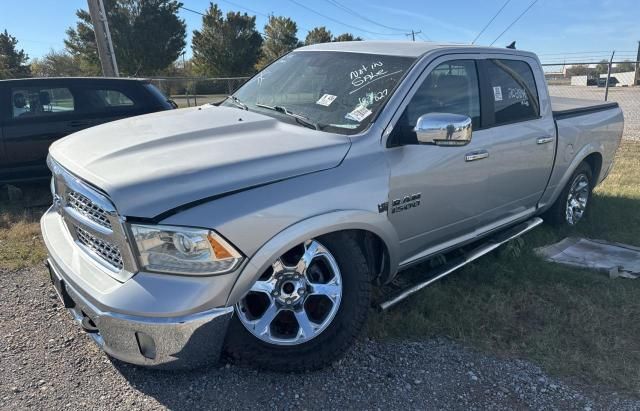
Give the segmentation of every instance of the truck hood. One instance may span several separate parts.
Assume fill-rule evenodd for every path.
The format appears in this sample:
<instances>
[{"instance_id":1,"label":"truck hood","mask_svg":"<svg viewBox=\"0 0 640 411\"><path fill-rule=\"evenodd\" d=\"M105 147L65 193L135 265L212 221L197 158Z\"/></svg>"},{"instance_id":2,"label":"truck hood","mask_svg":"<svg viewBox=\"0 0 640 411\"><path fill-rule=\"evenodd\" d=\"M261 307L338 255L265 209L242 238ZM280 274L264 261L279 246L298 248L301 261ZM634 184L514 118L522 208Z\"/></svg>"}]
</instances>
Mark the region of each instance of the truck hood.
<instances>
[{"instance_id":1,"label":"truck hood","mask_svg":"<svg viewBox=\"0 0 640 411\"><path fill-rule=\"evenodd\" d=\"M69 171L107 193L121 215L150 218L173 209L212 197L335 167L343 160L350 146L350 139L346 136L322 132L283 122L265 115L233 108L206 105L201 107L168 111L121 120L84 130L57 141L50 148L51 157Z\"/></svg>"}]
</instances>

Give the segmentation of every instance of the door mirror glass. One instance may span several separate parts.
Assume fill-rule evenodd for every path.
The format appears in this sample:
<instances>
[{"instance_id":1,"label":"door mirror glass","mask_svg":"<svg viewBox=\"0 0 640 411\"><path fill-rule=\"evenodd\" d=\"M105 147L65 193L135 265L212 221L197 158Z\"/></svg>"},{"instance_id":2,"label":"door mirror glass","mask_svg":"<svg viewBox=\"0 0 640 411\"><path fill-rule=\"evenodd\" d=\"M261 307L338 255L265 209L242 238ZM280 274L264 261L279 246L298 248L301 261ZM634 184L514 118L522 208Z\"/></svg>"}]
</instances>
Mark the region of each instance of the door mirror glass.
<instances>
[{"instance_id":1,"label":"door mirror glass","mask_svg":"<svg viewBox=\"0 0 640 411\"><path fill-rule=\"evenodd\" d=\"M471 140L472 134L472 121L469 116L449 113L429 113L419 117L413 130L416 134L417 138L419 144L432 144L442 146L460 146L468 144Z\"/></svg>"}]
</instances>

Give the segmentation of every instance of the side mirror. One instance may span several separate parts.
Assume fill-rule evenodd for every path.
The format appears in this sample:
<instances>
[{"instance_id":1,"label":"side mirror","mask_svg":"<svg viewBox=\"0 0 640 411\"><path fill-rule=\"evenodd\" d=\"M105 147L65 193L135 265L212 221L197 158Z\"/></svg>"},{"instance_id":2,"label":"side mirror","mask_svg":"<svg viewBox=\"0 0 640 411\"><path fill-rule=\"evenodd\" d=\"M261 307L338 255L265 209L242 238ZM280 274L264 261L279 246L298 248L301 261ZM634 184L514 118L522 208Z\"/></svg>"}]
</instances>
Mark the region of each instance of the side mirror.
<instances>
[{"instance_id":1,"label":"side mirror","mask_svg":"<svg viewBox=\"0 0 640 411\"><path fill-rule=\"evenodd\" d=\"M460 146L468 144L471 140L472 134L472 121L469 116L447 113L429 113L419 117L413 131L417 134L417 139L420 144L433 144L441 146Z\"/></svg>"}]
</instances>

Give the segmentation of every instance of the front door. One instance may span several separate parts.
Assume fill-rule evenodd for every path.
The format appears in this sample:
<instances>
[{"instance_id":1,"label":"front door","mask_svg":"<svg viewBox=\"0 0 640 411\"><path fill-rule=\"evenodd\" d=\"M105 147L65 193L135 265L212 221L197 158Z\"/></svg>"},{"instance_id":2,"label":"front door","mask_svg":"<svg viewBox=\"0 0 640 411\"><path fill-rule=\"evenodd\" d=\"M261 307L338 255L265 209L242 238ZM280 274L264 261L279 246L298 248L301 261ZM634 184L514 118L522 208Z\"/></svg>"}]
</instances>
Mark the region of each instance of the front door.
<instances>
[{"instance_id":1,"label":"front door","mask_svg":"<svg viewBox=\"0 0 640 411\"><path fill-rule=\"evenodd\" d=\"M470 59L435 62L435 68L423 75L421 80L389 137L388 160L391 172L388 211L389 219L395 227L401 242L401 265L434 253L464 239L472 238L477 225L476 216L485 210L488 171L485 160L480 156L477 161L471 161L466 154L488 150L489 141L487 132L481 128L480 95L476 62ZM420 116L429 113L451 113L469 116L472 120L474 130L471 142L465 146L442 146L417 144L416 134L412 130Z\"/></svg>"}]
</instances>

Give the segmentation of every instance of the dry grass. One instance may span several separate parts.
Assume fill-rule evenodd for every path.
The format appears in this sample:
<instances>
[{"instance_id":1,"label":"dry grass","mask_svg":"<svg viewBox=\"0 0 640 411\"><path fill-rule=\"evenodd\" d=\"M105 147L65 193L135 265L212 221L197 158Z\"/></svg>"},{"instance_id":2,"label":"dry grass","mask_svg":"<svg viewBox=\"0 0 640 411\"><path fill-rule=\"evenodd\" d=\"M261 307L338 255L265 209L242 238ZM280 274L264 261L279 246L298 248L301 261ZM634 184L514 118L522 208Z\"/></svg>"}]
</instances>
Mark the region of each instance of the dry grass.
<instances>
[{"instance_id":1,"label":"dry grass","mask_svg":"<svg viewBox=\"0 0 640 411\"><path fill-rule=\"evenodd\" d=\"M611 280L600 273L564 267L543 261L531 252L533 248L554 242L568 235L580 235L640 245L640 143L627 141L620 147L616 164L609 177L596 191L587 220L576 230L558 230L545 225L524 237L524 246L519 254L502 252L488 256L411 298L399 307L387 313L374 316L369 327L370 335L378 337L424 338L429 336L442 335L500 355L529 358L553 373L575 377L593 385L602 385L640 395L640 280ZM416 267L417 274L428 267Z\"/></svg>"},{"instance_id":2,"label":"dry grass","mask_svg":"<svg viewBox=\"0 0 640 411\"><path fill-rule=\"evenodd\" d=\"M46 256L46 252L41 237L40 229L38 221L24 215L6 214L0 215L0 270L7 270L12 271L42 263Z\"/></svg>"},{"instance_id":3,"label":"dry grass","mask_svg":"<svg viewBox=\"0 0 640 411\"><path fill-rule=\"evenodd\" d=\"M47 182L26 184L22 186L22 199L18 201L8 201L6 197L0 200L0 271L8 270L12 271L42 263L47 255L42 240L38 221L41 214L51 202L48 185Z\"/></svg>"}]
</instances>

